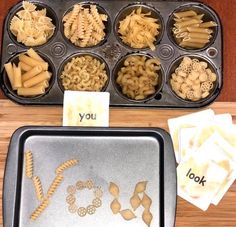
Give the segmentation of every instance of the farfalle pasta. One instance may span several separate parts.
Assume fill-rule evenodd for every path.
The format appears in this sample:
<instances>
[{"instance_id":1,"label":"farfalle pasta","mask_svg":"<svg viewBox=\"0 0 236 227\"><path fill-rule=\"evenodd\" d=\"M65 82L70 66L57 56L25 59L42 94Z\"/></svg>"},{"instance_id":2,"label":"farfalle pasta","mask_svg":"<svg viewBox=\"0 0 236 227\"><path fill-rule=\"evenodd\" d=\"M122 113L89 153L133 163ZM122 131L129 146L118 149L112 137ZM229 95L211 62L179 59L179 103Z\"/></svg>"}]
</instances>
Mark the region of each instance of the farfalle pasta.
<instances>
[{"instance_id":1,"label":"farfalle pasta","mask_svg":"<svg viewBox=\"0 0 236 227\"><path fill-rule=\"evenodd\" d=\"M182 61L175 71L171 76L170 80L170 84L173 90L180 98L191 101L198 101L205 98L209 96L214 87L217 80L217 75L208 67L208 63L204 61L199 60L195 58L191 59L190 57L184 57Z\"/></svg>"},{"instance_id":2,"label":"farfalle pasta","mask_svg":"<svg viewBox=\"0 0 236 227\"><path fill-rule=\"evenodd\" d=\"M52 23L52 19L47 16L47 12L45 8L40 10L37 10L37 6L27 1L23 1L22 5L23 9L16 13L16 14L12 19L10 23L10 30L14 36L16 36L18 42L22 43L27 46L38 46L46 43L52 36L54 34L55 28L54 24Z\"/></svg>"},{"instance_id":3,"label":"farfalle pasta","mask_svg":"<svg viewBox=\"0 0 236 227\"><path fill-rule=\"evenodd\" d=\"M108 16L104 14L99 13L96 5L90 5L88 8L79 4L75 4L71 12L67 13L63 18L64 30L64 34L71 42L77 46L82 47L89 47L94 46L100 43L104 38L106 34L105 33L105 26L104 22L106 22L108 18Z\"/></svg>"},{"instance_id":4,"label":"farfalle pasta","mask_svg":"<svg viewBox=\"0 0 236 227\"><path fill-rule=\"evenodd\" d=\"M154 43L157 39L158 36L160 32L160 24L157 18L153 18L151 15L151 11L147 13L143 13L142 10L142 6L137 9L132 11L131 14L127 15L123 20L119 21L119 27L118 32L123 42L133 48L145 48L149 47L151 50L155 50L155 46Z\"/></svg>"}]
</instances>

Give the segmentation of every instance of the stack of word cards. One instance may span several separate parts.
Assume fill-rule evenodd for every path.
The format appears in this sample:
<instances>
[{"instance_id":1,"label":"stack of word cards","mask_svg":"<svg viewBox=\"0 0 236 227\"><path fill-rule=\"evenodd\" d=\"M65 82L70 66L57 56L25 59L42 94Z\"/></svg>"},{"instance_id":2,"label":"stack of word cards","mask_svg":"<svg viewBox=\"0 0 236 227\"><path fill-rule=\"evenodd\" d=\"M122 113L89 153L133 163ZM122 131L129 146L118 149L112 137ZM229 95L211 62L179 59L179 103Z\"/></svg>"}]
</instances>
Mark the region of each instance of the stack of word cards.
<instances>
[{"instance_id":1,"label":"stack of word cards","mask_svg":"<svg viewBox=\"0 0 236 227\"><path fill-rule=\"evenodd\" d=\"M217 205L230 187L236 179L236 125L233 124L231 114L222 114L216 115L212 109L206 110L191 114L168 120L168 124L174 147L176 158L176 160L179 164L177 168L178 186L178 195L203 210L207 210L210 204Z\"/></svg>"}]
</instances>

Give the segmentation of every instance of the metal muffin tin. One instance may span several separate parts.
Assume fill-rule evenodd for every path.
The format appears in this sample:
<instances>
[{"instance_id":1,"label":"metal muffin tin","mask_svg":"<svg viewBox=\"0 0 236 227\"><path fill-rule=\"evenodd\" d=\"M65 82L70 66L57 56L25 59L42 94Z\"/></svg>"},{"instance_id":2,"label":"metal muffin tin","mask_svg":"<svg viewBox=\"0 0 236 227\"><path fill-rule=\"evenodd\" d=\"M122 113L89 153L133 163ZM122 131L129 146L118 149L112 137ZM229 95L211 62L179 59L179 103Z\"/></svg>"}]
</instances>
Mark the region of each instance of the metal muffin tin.
<instances>
[{"instance_id":1,"label":"metal muffin tin","mask_svg":"<svg viewBox=\"0 0 236 227\"><path fill-rule=\"evenodd\" d=\"M124 0L116 1L105 0L99 1L83 1L73 0L69 1L63 0L60 1L46 0L40 1L31 1L41 8L43 7L47 8L48 16L52 18L56 28L54 35L46 44L36 47L36 51L48 61L51 67L53 74L49 87L44 95L31 98L17 96L15 92L11 90L8 78L4 69L4 64L12 60L20 53L24 52L29 48L21 44L19 44L9 30L9 24L11 19L22 7L22 3L17 4L10 10L8 15L5 20L2 47L1 72L1 87L7 97L20 104L59 105L63 104L63 94L64 90L61 84L60 77L64 64L73 56L87 54L95 56L106 63L107 67L109 80L103 90L110 93L110 106L117 107L146 107L169 108L196 108L203 107L211 103L216 99L220 92L223 84L222 53L222 29L221 22L217 14L214 10L202 3L187 1L145 1L137 2ZM158 87L156 94L141 101L132 100L126 97L119 92L120 88L115 81L118 64L129 54L138 54L151 56L160 58L162 68L161 72L162 76L161 87ZM217 76L217 82L213 91L210 96L197 102L185 101L175 95L169 84L170 72L176 65L177 60L185 55L201 58L207 61L211 68L214 69ZM106 25L106 37L101 43L94 47L84 48L74 46L63 34L63 27L62 18L76 3L89 4L96 4L100 12L107 14L109 19ZM117 30L119 18L124 18L129 11L142 5L145 10L151 10L153 15L159 18L159 22L161 22L161 31L156 43L156 50L152 51L146 48L142 49L136 49L129 47L122 42L117 34ZM173 12L185 10L194 9L198 12L205 13L207 19L213 20L218 24L210 43L204 48L197 50L190 50L184 49L176 45L171 33L171 28L173 24Z\"/></svg>"},{"instance_id":2,"label":"metal muffin tin","mask_svg":"<svg viewBox=\"0 0 236 227\"><path fill-rule=\"evenodd\" d=\"M142 220L142 208L136 211L137 218L127 222L119 214L114 216L110 209L110 204L114 198L108 192L109 183L113 182L120 186L120 201L123 209L131 208L130 201L136 183L142 181L148 181L146 192L152 200L151 211L153 215L151 226L160 227L174 227L176 208L176 166L172 143L169 134L160 128L88 128L54 127L24 127L17 130L13 135L11 139L5 170L3 198L3 227L23 227L28 226L37 227L48 226L52 227L67 226L112 226L116 227L132 225L139 226L145 226ZM40 204L36 198L32 182L26 177L25 172L24 152L28 149L32 151L34 162L34 174L40 177L45 194L55 175L55 168L64 161L74 158L79 159L79 164L63 172L64 180L51 199L49 205L35 222L29 218L33 210ZM69 213L66 201L66 190L69 185L73 185L79 180L84 181L90 179L103 190L102 207L98 208L95 214L90 216L80 217L76 214ZM84 204L88 203L89 191L82 196L77 203Z\"/></svg>"}]
</instances>

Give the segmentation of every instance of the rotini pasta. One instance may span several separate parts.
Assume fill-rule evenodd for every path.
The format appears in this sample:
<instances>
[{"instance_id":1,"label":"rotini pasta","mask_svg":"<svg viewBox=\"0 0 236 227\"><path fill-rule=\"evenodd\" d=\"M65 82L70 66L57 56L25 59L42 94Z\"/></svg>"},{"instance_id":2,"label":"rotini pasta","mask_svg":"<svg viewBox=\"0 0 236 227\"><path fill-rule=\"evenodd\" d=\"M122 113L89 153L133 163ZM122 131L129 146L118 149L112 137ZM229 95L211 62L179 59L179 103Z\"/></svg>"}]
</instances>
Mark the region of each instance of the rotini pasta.
<instances>
[{"instance_id":1,"label":"rotini pasta","mask_svg":"<svg viewBox=\"0 0 236 227\"><path fill-rule=\"evenodd\" d=\"M56 171L55 171L58 176L60 174L63 173L63 171L69 168L74 166L80 162L76 159L72 159L67 161L66 161L56 168Z\"/></svg>"},{"instance_id":2,"label":"rotini pasta","mask_svg":"<svg viewBox=\"0 0 236 227\"><path fill-rule=\"evenodd\" d=\"M10 30L14 36L16 36L18 42L20 42L26 45L27 46L36 46L41 45L45 43L50 39L54 32L55 28L55 27L52 22L52 19L46 16L46 9L40 10L36 10L37 7L32 3L25 1L22 2L23 10L20 10L12 19L10 23Z\"/></svg>"},{"instance_id":3,"label":"rotini pasta","mask_svg":"<svg viewBox=\"0 0 236 227\"><path fill-rule=\"evenodd\" d=\"M43 192L43 190L40 178L37 176L35 176L32 178L36 194L37 199L40 201L42 201L44 197Z\"/></svg>"},{"instance_id":4,"label":"rotini pasta","mask_svg":"<svg viewBox=\"0 0 236 227\"><path fill-rule=\"evenodd\" d=\"M31 151L26 151L25 154L25 161L26 165L25 168L26 172L26 176L31 179L33 176L33 156Z\"/></svg>"},{"instance_id":5,"label":"rotini pasta","mask_svg":"<svg viewBox=\"0 0 236 227\"><path fill-rule=\"evenodd\" d=\"M48 199L44 199L42 202L31 215L30 218L31 220L35 221L48 206L49 205L49 201Z\"/></svg>"},{"instance_id":6,"label":"rotini pasta","mask_svg":"<svg viewBox=\"0 0 236 227\"><path fill-rule=\"evenodd\" d=\"M62 175L57 175L50 186L47 193L47 197L50 198L55 192L59 186L62 182L64 178Z\"/></svg>"},{"instance_id":7,"label":"rotini pasta","mask_svg":"<svg viewBox=\"0 0 236 227\"><path fill-rule=\"evenodd\" d=\"M62 84L65 90L91 91L101 91L104 87L105 86L108 79L107 72L106 73L105 63L103 63L99 60L94 57L87 55L86 55L79 57L75 57L64 66L64 69L60 77L62 82Z\"/></svg>"},{"instance_id":8,"label":"rotini pasta","mask_svg":"<svg viewBox=\"0 0 236 227\"><path fill-rule=\"evenodd\" d=\"M217 76L208 66L207 62L203 61L199 61L198 59L194 58L192 59L188 57L184 57L182 61L175 71L171 76L170 80L170 84L173 90L177 95L183 99L193 101L198 101L209 96L211 91L212 91L217 80Z\"/></svg>"},{"instance_id":9,"label":"rotini pasta","mask_svg":"<svg viewBox=\"0 0 236 227\"><path fill-rule=\"evenodd\" d=\"M105 32L104 31L105 27L104 22L106 22L108 17L104 14L100 14L97 9L97 5L90 5L88 9L86 7L79 4L75 4L71 12L67 13L63 18L64 28L64 33L67 38L74 44L77 46L82 47L89 47L94 46L98 44L103 40L105 36Z\"/></svg>"}]
</instances>

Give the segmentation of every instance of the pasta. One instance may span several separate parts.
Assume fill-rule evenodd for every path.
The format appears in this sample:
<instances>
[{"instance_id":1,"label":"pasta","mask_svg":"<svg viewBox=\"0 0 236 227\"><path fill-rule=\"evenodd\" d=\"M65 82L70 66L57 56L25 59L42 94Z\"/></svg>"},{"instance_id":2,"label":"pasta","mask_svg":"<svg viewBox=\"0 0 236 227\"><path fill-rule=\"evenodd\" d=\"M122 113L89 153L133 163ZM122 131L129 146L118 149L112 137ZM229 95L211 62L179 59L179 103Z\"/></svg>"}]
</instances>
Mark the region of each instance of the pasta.
<instances>
[{"instance_id":1,"label":"pasta","mask_svg":"<svg viewBox=\"0 0 236 227\"><path fill-rule=\"evenodd\" d=\"M43 191L41 181L39 177L37 176L35 176L32 178L36 194L37 199L40 201L42 201L44 197L43 195Z\"/></svg>"},{"instance_id":2,"label":"pasta","mask_svg":"<svg viewBox=\"0 0 236 227\"><path fill-rule=\"evenodd\" d=\"M171 76L170 80L170 84L173 90L180 98L191 101L198 101L209 96L214 87L217 80L216 74L210 69L205 61L201 61L195 58L192 59L188 57L184 57L182 61L175 71Z\"/></svg>"},{"instance_id":3,"label":"pasta","mask_svg":"<svg viewBox=\"0 0 236 227\"><path fill-rule=\"evenodd\" d=\"M26 176L31 179L33 176L33 156L31 151L26 151L25 154L25 160L26 166L25 171L26 169L25 173L26 171Z\"/></svg>"},{"instance_id":4,"label":"pasta","mask_svg":"<svg viewBox=\"0 0 236 227\"><path fill-rule=\"evenodd\" d=\"M17 95L21 96L30 97L40 95L45 93L46 91L45 89L49 87L49 82L51 78L52 73L48 71L49 66L47 62L46 62L31 48L24 54L20 54L18 58L19 58L19 62L17 67L14 63L10 62L4 65L7 74L12 88L12 90L16 90Z\"/></svg>"},{"instance_id":5,"label":"pasta","mask_svg":"<svg viewBox=\"0 0 236 227\"><path fill-rule=\"evenodd\" d=\"M77 57L73 57L71 61L67 63L64 67L64 69L60 77L62 82L62 84L65 90L91 91L101 91L104 87L108 79L107 72L106 73L105 63L103 63L99 60L94 57L87 55L83 55L85 56Z\"/></svg>"},{"instance_id":6,"label":"pasta","mask_svg":"<svg viewBox=\"0 0 236 227\"><path fill-rule=\"evenodd\" d=\"M49 200L48 199L44 199L42 202L32 214L31 213L30 219L34 221L40 216L43 211L47 208L49 204Z\"/></svg>"},{"instance_id":7,"label":"pasta","mask_svg":"<svg viewBox=\"0 0 236 227\"><path fill-rule=\"evenodd\" d=\"M213 21L209 21L205 22L204 19L205 14L198 14L193 10L190 10L186 11L174 13L175 18L174 19L175 22L172 31L175 40L179 46L188 49L199 49L205 47L210 41L212 37L212 33L215 31L211 28L217 26L217 23Z\"/></svg>"},{"instance_id":8,"label":"pasta","mask_svg":"<svg viewBox=\"0 0 236 227\"><path fill-rule=\"evenodd\" d=\"M124 210L123 210L119 212L124 219L128 221L129 220L131 220L137 217L135 215L130 209L126 209Z\"/></svg>"},{"instance_id":9,"label":"pasta","mask_svg":"<svg viewBox=\"0 0 236 227\"><path fill-rule=\"evenodd\" d=\"M105 27L104 22L106 22L108 18L107 15L99 13L96 5L91 5L87 8L79 4L74 5L74 6L72 11L68 13L63 17L64 29L64 33L67 38L74 44L77 46L82 47L89 47L94 46L100 43L105 37L105 31L104 33Z\"/></svg>"},{"instance_id":10,"label":"pasta","mask_svg":"<svg viewBox=\"0 0 236 227\"><path fill-rule=\"evenodd\" d=\"M57 167L55 172L56 172L57 175L61 174L62 172L63 174L63 171L69 168L74 166L80 162L76 159L72 159L70 160L69 160L63 163L59 166Z\"/></svg>"},{"instance_id":11,"label":"pasta","mask_svg":"<svg viewBox=\"0 0 236 227\"><path fill-rule=\"evenodd\" d=\"M113 214L118 214L119 213L121 209L121 205L119 201L117 200L119 199L115 199L111 202L110 207L110 208Z\"/></svg>"},{"instance_id":12,"label":"pasta","mask_svg":"<svg viewBox=\"0 0 236 227\"><path fill-rule=\"evenodd\" d=\"M145 224L149 227L150 227L152 219L153 219L153 216L149 209L145 209L142 215L142 218Z\"/></svg>"},{"instance_id":13,"label":"pasta","mask_svg":"<svg viewBox=\"0 0 236 227\"><path fill-rule=\"evenodd\" d=\"M23 9L16 13L16 14L12 19L10 25L10 30L14 36L16 36L18 42L20 42L27 46L36 46L41 45L47 42L51 37L54 33L55 27L52 22L51 18L47 17L46 13L46 9L40 10L36 10L37 6L32 3L25 1L22 2Z\"/></svg>"},{"instance_id":14,"label":"pasta","mask_svg":"<svg viewBox=\"0 0 236 227\"><path fill-rule=\"evenodd\" d=\"M139 196L138 194L134 194L130 199L130 203L134 211L141 205L141 201L142 201Z\"/></svg>"},{"instance_id":15,"label":"pasta","mask_svg":"<svg viewBox=\"0 0 236 227\"><path fill-rule=\"evenodd\" d=\"M57 175L50 186L47 193L47 197L50 198L55 192L59 186L62 182L64 178L62 175Z\"/></svg>"},{"instance_id":16,"label":"pasta","mask_svg":"<svg viewBox=\"0 0 236 227\"><path fill-rule=\"evenodd\" d=\"M158 35L160 34L159 29L160 31L160 24L158 23L158 19L154 18L151 16L151 12L146 13L142 13L142 6L137 9L132 11L131 14L127 15L123 20L119 21L119 27L118 32L123 42L133 48L144 48L148 47L152 50L155 50L155 46L154 43L157 39Z\"/></svg>"},{"instance_id":17,"label":"pasta","mask_svg":"<svg viewBox=\"0 0 236 227\"><path fill-rule=\"evenodd\" d=\"M152 202L151 198L144 192L143 195L142 201L141 202L142 206L146 209L150 209Z\"/></svg>"},{"instance_id":18,"label":"pasta","mask_svg":"<svg viewBox=\"0 0 236 227\"><path fill-rule=\"evenodd\" d=\"M116 198L119 197L119 192L120 194L119 189L119 188L115 183L111 182L110 181L109 190L110 194L114 197Z\"/></svg>"},{"instance_id":19,"label":"pasta","mask_svg":"<svg viewBox=\"0 0 236 227\"><path fill-rule=\"evenodd\" d=\"M136 55L136 56L128 56L124 62L124 66L120 70L116 79L116 83L119 85L122 90L122 93L128 97L134 100L143 100L151 95L155 94L157 86L159 85L159 77L158 72L160 69L160 61L156 58L149 58L149 59L145 56L141 56Z\"/></svg>"}]
</instances>

